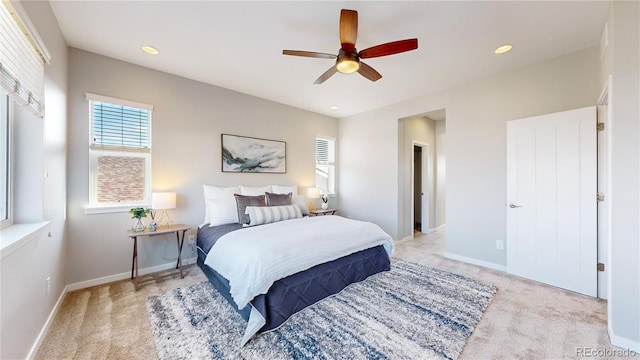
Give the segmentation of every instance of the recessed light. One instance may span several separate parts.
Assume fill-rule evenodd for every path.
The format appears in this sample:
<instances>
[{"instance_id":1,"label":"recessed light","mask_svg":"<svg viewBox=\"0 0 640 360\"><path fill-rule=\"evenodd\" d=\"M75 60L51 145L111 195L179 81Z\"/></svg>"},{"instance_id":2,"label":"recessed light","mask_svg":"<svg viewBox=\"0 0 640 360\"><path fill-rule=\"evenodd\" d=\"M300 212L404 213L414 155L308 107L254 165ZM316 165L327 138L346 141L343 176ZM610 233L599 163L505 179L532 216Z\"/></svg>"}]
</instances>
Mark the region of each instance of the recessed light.
<instances>
[{"instance_id":1,"label":"recessed light","mask_svg":"<svg viewBox=\"0 0 640 360\"><path fill-rule=\"evenodd\" d=\"M155 55L159 54L159 51L155 48L151 46L147 45L141 47L142 51L143 51L148 54Z\"/></svg>"},{"instance_id":2,"label":"recessed light","mask_svg":"<svg viewBox=\"0 0 640 360\"><path fill-rule=\"evenodd\" d=\"M337 110L338 108L338 106L337 105L333 105L329 107L331 110Z\"/></svg>"},{"instance_id":3,"label":"recessed light","mask_svg":"<svg viewBox=\"0 0 640 360\"><path fill-rule=\"evenodd\" d=\"M509 44L505 44L505 45L500 46L494 50L494 53L497 54L503 54L509 52L513 47L513 46Z\"/></svg>"}]
</instances>

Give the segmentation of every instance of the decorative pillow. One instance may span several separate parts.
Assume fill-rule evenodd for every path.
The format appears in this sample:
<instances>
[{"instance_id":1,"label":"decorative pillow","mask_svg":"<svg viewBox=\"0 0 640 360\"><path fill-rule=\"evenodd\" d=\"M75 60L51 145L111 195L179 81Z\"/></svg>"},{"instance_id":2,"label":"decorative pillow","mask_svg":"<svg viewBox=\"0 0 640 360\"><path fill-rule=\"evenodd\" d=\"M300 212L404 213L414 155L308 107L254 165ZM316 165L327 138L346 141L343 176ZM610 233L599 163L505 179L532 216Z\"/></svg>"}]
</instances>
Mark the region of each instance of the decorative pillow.
<instances>
[{"instance_id":1,"label":"decorative pillow","mask_svg":"<svg viewBox=\"0 0 640 360\"><path fill-rule=\"evenodd\" d=\"M203 185L204 189L205 205L205 223L209 223L211 227L214 226L238 222L238 216L235 197L234 194L240 191L239 187L220 187Z\"/></svg>"},{"instance_id":2,"label":"decorative pillow","mask_svg":"<svg viewBox=\"0 0 640 360\"><path fill-rule=\"evenodd\" d=\"M266 191L267 192L271 192L271 186L258 187L254 187L242 186L241 184L239 194L249 196L253 196L264 195Z\"/></svg>"},{"instance_id":3,"label":"decorative pillow","mask_svg":"<svg viewBox=\"0 0 640 360\"><path fill-rule=\"evenodd\" d=\"M262 207L266 206L265 195L253 196L249 196L234 194L237 206L238 222L240 224L244 224L249 223L249 216L245 212L246 206L253 206Z\"/></svg>"},{"instance_id":4,"label":"decorative pillow","mask_svg":"<svg viewBox=\"0 0 640 360\"><path fill-rule=\"evenodd\" d=\"M292 205L292 193L284 194L279 194L267 192L265 194L266 198L266 202L267 206L279 206Z\"/></svg>"},{"instance_id":5,"label":"decorative pillow","mask_svg":"<svg viewBox=\"0 0 640 360\"><path fill-rule=\"evenodd\" d=\"M300 208L302 214L305 215L309 215L309 209L307 205L307 200L305 196L303 195L296 195L292 197L292 203L296 205Z\"/></svg>"},{"instance_id":6,"label":"decorative pillow","mask_svg":"<svg viewBox=\"0 0 640 360\"><path fill-rule=\"evenodd\" d=\"M247 206L245 212L250 216L250 223L243 226L252 226L270 223L297 218L301 218L302 214L299 207L296 205L290 205L286 206L260 207L251 206Z\"/></svg>"},{"instance_id":7,"label":"decorative pillow","mask_svg":"<svg viewBox=\"0 0 640 360\"><path fill-rule=\"evenodd\" d=\"M277 194L286 194L290 193L294 196L298 194L298 189L297 185L271 185L271 192Z\"/></svg>"}]
</instances>

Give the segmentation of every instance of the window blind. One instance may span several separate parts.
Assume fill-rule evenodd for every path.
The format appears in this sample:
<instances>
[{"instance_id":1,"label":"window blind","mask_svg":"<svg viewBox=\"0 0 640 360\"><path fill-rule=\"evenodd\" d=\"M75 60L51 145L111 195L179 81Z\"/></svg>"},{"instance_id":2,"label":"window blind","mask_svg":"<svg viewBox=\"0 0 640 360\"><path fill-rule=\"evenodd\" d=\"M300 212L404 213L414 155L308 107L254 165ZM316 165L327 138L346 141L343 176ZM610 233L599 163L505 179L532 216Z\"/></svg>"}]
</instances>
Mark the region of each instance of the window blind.
<instances>
[{"instance_id":1,"label":"window blind","mask_svg":"<svg viewBox=\"0 0 640 360\"><path fill-rule=\"evenodd\" d=\"M0 87L7 92L16 103L27 106L30 111L40 118L44 116L44 70L43 59L29 39L40 38L36 35L30 35L30 31L26 30L24 23L13 8L9 8L5 1L0 1ZM26 23L31 23L26 19Z\"/></svg>"},{"instance_id":2,"label":"window blind","mask_svg":"<svg viewBox=\"0 0 640 360\"><path fill-rule=\"evenodd\" d=\"M93 120L92 129L92 145L120 146L143 149L150 149L150 112L145 109L107 103L96 101L92 101L91 111Z\"/></svg>"},{"instance_id":3,"label":"window blind","mask_svg":"<svg viewBox=\"0 0 640 360\"><path fill-rule=\"evenodd\" d=\"M332 140L325 139L321 138L316 138L316 163L333 163L334 161L333 147Z\"/></svg>"}]
</instances>

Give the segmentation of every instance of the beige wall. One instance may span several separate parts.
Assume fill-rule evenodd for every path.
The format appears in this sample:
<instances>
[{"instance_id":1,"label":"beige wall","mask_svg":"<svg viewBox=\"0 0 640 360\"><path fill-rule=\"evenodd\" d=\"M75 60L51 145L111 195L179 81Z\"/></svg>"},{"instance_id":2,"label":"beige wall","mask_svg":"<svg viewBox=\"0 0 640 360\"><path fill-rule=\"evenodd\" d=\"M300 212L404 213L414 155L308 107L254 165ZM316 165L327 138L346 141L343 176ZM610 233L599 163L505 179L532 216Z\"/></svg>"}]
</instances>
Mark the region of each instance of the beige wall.
<instances>
[{"instance_id":1,"label":"beige wall","mask_svg":"<svg viewBox=\"0 0 640 360\"><path fill-rule=\"evenodd\" d=\"M347 215L376 222L395 238L401 238L401 225L404 220L402 199L404 188L398 179L399 164L404 161L399 152L399 119L413 117L440 109L446 108L446 194L447 252L494 266L500 267L506 264L506 251L495 249L495 241L506 239L506 121L531 116L594 105L600 91L598 83L599 63L598 49L594 47L443 91L340 120L340 166L341 210ZM368 160L373 158L377 160L374 165ZM374 199L370 193L379 194Z\"/></svg>"},{"instance_id":2,"label":"beige wall","mask_svg":"<svg viewBox=\"0 0 640 360\"><path fill-rule=\"evenodd\" d=\"M86 92L154 105L152 131L152 189L156 191L176 191L178 209L169 211L173 220L196 227L204 218L203 184L228 186L235 185L261 186L272 184L297 184L302 190L315 183L315 136L320 135L338 138L337 119L328 117L124 62L76 49L70 48L69 95L69 170L68 183L69 251L68 282L84 284L99 278L114 279L127 277L131 264L131 242L125 234L132 224L128 212L106 214L86 215L84 209L89 197L88 107ZM233 134L285 141L287 146L287 174L234 174L221 172L221 133ZM175 239L171 236L141 240L139 251L139 267L146 268L170 263L175 257ZM183 254L184 258L194 258L194 251L186 245ZM332 199L332 205L337 205L337 199Z\"/></svg>"},{"instance_id":3,"label":"beige wall","mask_svg":"<svg viewBox=\"0 0 640 360\"><path fill-rule=\"evenodd\" d=\"M45 66L45 115L43 119L36 118L22 108L15 107L14 119L16 146L15 198L14 205L15 213L14 223L25 223L49 221L51 225L37 232L18 249L3 257L1 263L1 288L0 292L1 314L0 359L22 359L28 357L44 326L64 291L66 284L65 268L67 263L65 225L66 190L67 100L68 77L67 46L48 2L22 2L22 4L51 54L51 63ZM51 284L50 292L47 296L46 280L49 276Z\"/></svg>"}]
</instances>

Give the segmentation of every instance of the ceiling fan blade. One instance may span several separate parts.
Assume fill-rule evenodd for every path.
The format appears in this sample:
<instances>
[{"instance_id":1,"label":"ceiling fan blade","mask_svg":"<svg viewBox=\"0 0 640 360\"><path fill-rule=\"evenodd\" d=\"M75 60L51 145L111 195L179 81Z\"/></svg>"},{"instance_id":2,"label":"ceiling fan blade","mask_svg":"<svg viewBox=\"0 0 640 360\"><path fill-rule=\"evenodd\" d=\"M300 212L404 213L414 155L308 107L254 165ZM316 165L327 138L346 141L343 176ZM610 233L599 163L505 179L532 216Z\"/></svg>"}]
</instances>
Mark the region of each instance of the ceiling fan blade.
<instances>
[{"instance_id":1,"label":"ceiling fan blade","mask_svg":"<svg viewBox=\"0 0 640 360\"><path fill-rule=\"evenodd\" d=\"M382 75L379 73L374 69L361 61L360 64L360 68L359 66L358 73L359 73L366 78L374 82L382 78Z\"/></svg>"},{"instance_id":2,"label":"ceiling fan blade","mask_svg":"<svg viewBox=\"0 0 640 360\"><path fill-rule=\"evenodd\" d=\"M283 50L283 55L301 56L304 57L321 58L332 59L336 59L337 55L315 52L306 51L288 50Z\"/></svg>"},{"instance_id":3,"label":"ceiling fan blade","mask_svg":"<svg viewBox=\"0 0 640 360\"><path fill-rule=\"evenodd\" d=\"M342 9L340 17L340 40L342 48L345 52L350 53L354 51L357 37L358 25L358 15L357 11L352 10Z\"/></svg>"},{"instance_id":4,"label":"ceiling fan blade","mask_svg":"<svg viewBox=\"0 0 640 360\"><path fill-rule=\"evenodd\" d=\"M337 69L335 65L334 65L319 77L314 83L315 84L321 84L328 79L337 72Z\"/></svg>"},{"instance_id":5,"label":"ceiling fan blade","mask_svg":"<svg viewBox=\"0 0 640 360\"><path fill-rule=\"evenodd\" d=\"M417 49L418 45L418 39L414 38L415 39L409 39L391 42L371 47L363 50L359 52L359 57L364 59L365 58L371 58L385 56L404 52Z\"/></svg>"}]
</instances>

